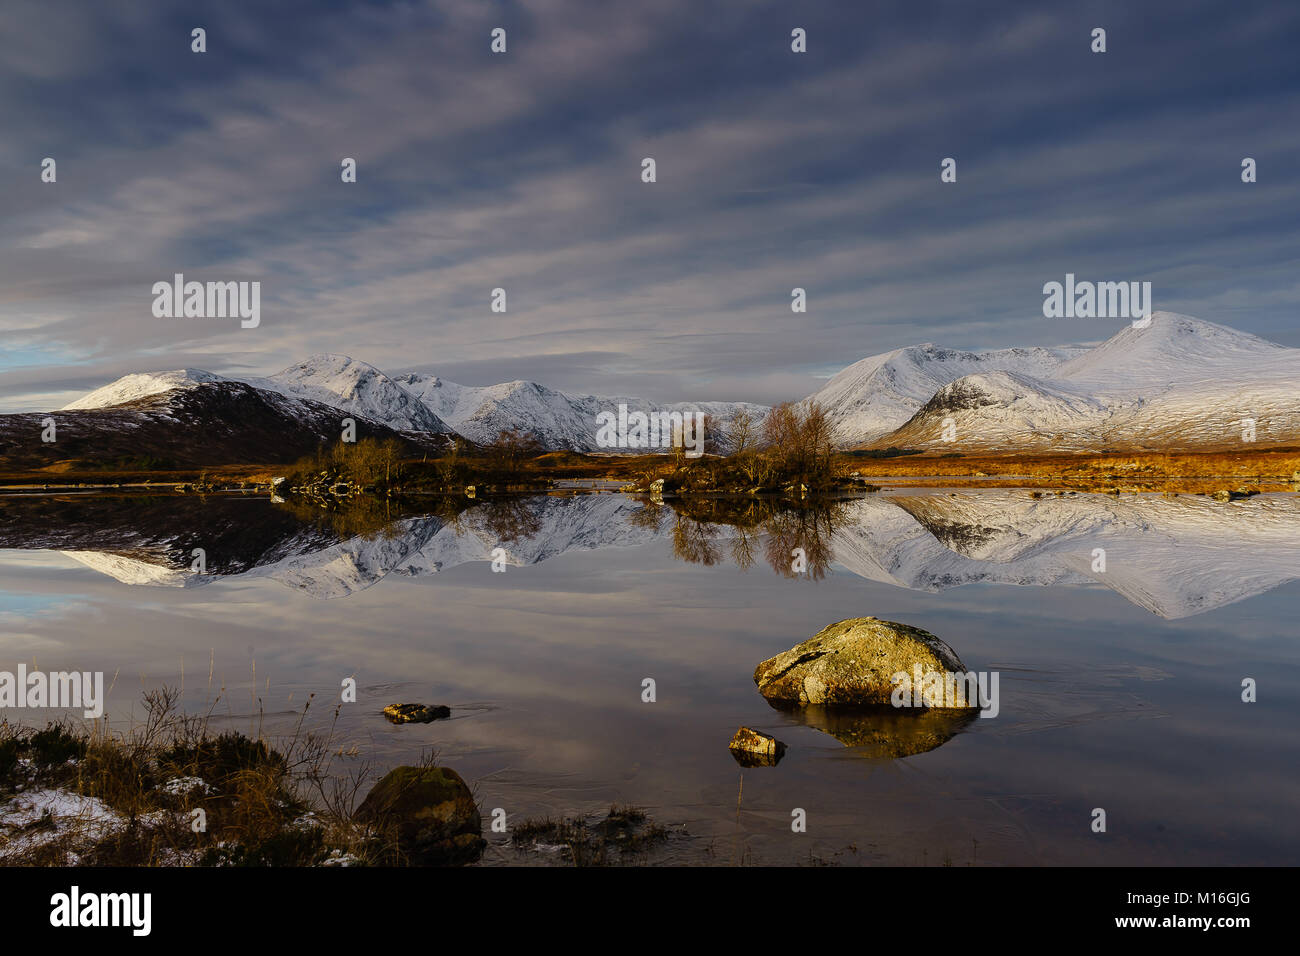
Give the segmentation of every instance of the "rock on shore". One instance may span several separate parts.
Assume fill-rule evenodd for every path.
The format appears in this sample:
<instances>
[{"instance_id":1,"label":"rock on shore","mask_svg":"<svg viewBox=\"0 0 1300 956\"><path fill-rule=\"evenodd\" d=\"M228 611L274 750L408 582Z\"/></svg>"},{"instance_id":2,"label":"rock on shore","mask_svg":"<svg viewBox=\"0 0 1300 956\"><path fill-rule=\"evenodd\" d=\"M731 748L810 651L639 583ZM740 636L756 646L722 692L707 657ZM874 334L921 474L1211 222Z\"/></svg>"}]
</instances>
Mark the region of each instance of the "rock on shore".
<instances>
[{"instance_id":1,"label":"rock on shore","mask_svg":"<svg viewBox=\"0 0 1300 956\"><path fill-rule=\"evenodd\" d=\"M437 866L470 863L478 859L485 844L481 834L481 817L470 790L462 778L450 768L401 766L394 769L378 782L355 812L354 817L357 821L392 829L402 855L413 865Z\"/></svg>"}]
</instances>

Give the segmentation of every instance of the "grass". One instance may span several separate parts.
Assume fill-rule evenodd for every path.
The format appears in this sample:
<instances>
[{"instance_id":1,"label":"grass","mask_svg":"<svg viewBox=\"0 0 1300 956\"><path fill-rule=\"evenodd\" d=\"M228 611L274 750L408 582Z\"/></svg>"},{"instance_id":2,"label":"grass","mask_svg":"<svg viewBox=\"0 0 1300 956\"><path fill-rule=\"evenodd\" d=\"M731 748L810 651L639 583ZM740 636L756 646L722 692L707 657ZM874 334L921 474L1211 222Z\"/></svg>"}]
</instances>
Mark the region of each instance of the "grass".
<instances>
[{"instance_id":1,"label":"grass","mask_svg":"<svg viewBox=\"0 0 1300 956\"><path fill-rule=\"evenodd\" d=\"M926 452L904 449L850 451L836 454L828 470L836 487L855 474L858 482L871 478L929 486L1010 486L1092 491L1208 493L1245 484L1264 492L1294 490L1294 477L1300 470L1300 447L1263 447L1186 453L1136 452L1132 453L995 455ZM445 457L400 461L402 492L423 494L449 489L462 496L467 484L526 490L563 478L610 479L645 487L661 477L675 490L691 494L749 490L757 483L736 473L743 461L709 456L676 465L669 454L587 455L569 451L549 452L520 462L512 474L504 474L480 453L471 450L450 466ZM206 474L209 483L222 488L266 489L272 478L294 471L294 466L224 464L203 469L153 470L106 467L104 463L65 461L37 471L0 471L0 486L71 487L78 485L172 485L196 482ZM780 492L788 478L769 474L759 485Z\"/></svg>"},{"instance_id":2,"label":"grass","mask_svg":"<svg viewBox=\"0 0 1300 956\"><path fill-rule=\"evenodd\" d=\"M922 485L961 487L971 485L983 487L1014 486L1102 492L1161 492L1203 494L1244 486L1260 492L1292 491L1300 464L1300 448L1276 447L1245 451L1071 455L968 456L930 455L882 460L854 459L852 468L864 477L885 478Z\"/></svg>"},{"instance_id":3,"label":"grass","mask_svg":"<svg viewBox=\"0 0 1300 956\"><path fill-rule=\"evenodd\" d=\"M39 730L0 724L0 802L6 805L6 817L0 821L0 865L94 865L98 866L239 865L311 866L342 859L361 864L392 858L389 834L355 824L351 818L357 794L369 775L368 767L340 776L330 768L335 755L328 736L302 733L300 723L282 749L235 731L212 732L207 717L179 714L177 691L165 688L145 694L146 718L128 731L113 735L99 721L86 726L54 722Z\"/></svg>"},{"instance_id":4,"label":"grass","mask_svg":"<svg viewBox=\"0 0 1300 956\"><path fill-rule=\"evenodd\" d=\"M409 862L399 840L400 821L384 818L364 824L353 817L367 783L376 777L367 762L336 767L337 758L356 758L355 747L345 753L333 739L334 725L324 734L303 733L309 700L292 732L279 741L211 727L208 715L186 715L178 710L179 692L165 687L144 694L145 716L127 731L110 733L103 722L53 722L40 729L0 723L0 866L253 866L286 867L333 865L404 866ZM614 804L603 818L528 819L513 828L513 846L562 845L568 861L583 867L635 862L667 839L669 833L639 808ZM438 755L427 752L420 766L434 766Z\"/></svg>"}]
</instances>

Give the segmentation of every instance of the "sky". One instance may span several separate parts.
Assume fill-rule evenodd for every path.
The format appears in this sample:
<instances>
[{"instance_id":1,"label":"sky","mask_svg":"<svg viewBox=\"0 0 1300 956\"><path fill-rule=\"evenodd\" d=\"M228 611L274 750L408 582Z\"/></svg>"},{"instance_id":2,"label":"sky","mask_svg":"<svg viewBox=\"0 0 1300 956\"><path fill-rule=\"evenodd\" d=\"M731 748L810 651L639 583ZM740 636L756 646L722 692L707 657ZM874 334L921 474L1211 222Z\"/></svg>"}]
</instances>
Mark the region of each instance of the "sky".
<instances>
[{"instance_id":1,"label":"sky","mask_svg":"<svg viewBox=\"0 0 1300 956\"><path fill-rule=\"evenodd\" d=\"M575 394L624 394L660 401L741 400L769 403L804 397L847 363L923 341L960 349L1098 342L1121 330L1124 320L1044 318L1042 285L1070 274L1097 281L1151 281L1155 304L1300 347L1300 4L1267 2L877 2L741 0L429 0L425 2L4 0L0 23L0 413L52 409L125 373L191 367L234 376L273 373L317 352L345 353L393 374L419 370L472 386L526 378ZM154 317L152 285L180 273L188 280L261 282L261 321ZM1256 159L1258 182L1241 182L1242 158ZM806 288L807 312L791 312L792 288ZM957 182L940 182L940 162L956 159ZM506 289L507 312L491 312L492 289ZM357 182L341 181L343 158L357 160ZM791 51L792 29L806 30L807 53ZM506 53L491 52L491 31L506 30ZM191 51L193 28L206 30L206 53ZM655 158L657 182L642 182L643 158ZM1091 52L1095 27L1106 29L1106 53ZM44 158L56 159L56 182L41 181Z\"/></svg>"}]
</instances>

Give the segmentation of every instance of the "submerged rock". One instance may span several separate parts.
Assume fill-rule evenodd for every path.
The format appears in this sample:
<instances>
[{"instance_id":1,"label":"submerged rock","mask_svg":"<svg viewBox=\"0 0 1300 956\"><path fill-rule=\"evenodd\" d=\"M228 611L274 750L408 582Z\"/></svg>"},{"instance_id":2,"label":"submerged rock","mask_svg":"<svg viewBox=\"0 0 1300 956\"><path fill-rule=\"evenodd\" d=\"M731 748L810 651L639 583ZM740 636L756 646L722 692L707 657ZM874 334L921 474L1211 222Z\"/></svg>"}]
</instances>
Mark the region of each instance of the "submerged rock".
<instances>
[{"instance_id":1,"label":"submerged rock","mask_svg":"<svg viewBox=\"0 0 1300 956\"><path fill-rule=\"evenodd\" d=\"M849 619L828 626L812 638L759 664L753 676L760 692L767 700L803 704L864 705L890 705L895 673L913 674L918 665L922 674L937 672L958 673L966 669L952 648L933 634L907 625L866 617ZM963 696L954 701L960 709L968 709ZM943 706L942 700L930 706Z\"/></svg>"},{"instance_id":2,"label":"submerged rock","mask_svg":"<svg viewBox=\"0 0 1300 956\"><path fill-rule=\"evenodd\" d=\"M396 723L418 722L425 723L450 716L450 708L444 705L436 705L432 706L415 703L391 704L385 707L383 713L391 722Z\"/></svg>"},{"instance_id":3,"label":"submerged rock","mask_svg":"<svg viewBox=\"0 0 1300 956\"><path fill-rule=\"evenodd\" d=\"M742 726L733 737L729 745L732 755L743 767L775 766L785 753L786 745L775 738L747 727Z\"/></svg>"},{"instance_id":4,"label":"submerged rock","mask_svg":"<svg viewBox=\"0 0 1300 956\"><path fill-rule=\"evenodd\" d=\"M486 842L481 836L481 817L469 788L458 774L449 768L402 766L394 769L378 782L355 812L356 821L392 829L401 855L412 864L429 866L456 865L477 861Z\"/></svg>"}]
</instances>

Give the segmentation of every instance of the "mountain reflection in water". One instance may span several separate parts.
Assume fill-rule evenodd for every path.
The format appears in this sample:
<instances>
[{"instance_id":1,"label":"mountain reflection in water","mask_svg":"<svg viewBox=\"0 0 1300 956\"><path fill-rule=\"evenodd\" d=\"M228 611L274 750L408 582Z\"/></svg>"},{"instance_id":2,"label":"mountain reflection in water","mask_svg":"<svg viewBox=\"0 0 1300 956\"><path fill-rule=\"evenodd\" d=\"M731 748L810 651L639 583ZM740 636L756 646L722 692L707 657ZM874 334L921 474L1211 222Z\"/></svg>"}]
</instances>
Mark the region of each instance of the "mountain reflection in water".
<instances>
[{"instance_id":1,"label":"mountain reflection in water","mask_svg":"<svg viewBox=\"0 0 1300 956\"><path fill-rule=\"evenodd\" d=\"M820 579L836 568L867 579L930 592L976 583L1051 586L1105 586L1166 619L1188 617L1268 590L1300 576L1300 499L1293 495L1264 495L1225 504L1201 497L1111 496L1076 493L1039 497L1017 490L911 492L792 504L752 499L650 500L614 494L540 495L476 502L461 499L434 501L418 512L379 500L332 510L241 496L7 496L0 499L0 549L53 549L127 584L190 587L233 575L266 577L322 598L344 597L391 575L416 576L495 557L511 566L532 565L568 551L636 547L667 536L678 559L706 566L729 562L747 571L761 562L781 576ZM204 554L206 574L192 572L196 548Z\"/></svg>"},{"instance_id":2,"label":"mountain reflection in water","mask_svg":"<svg viewBox=\"0 0 1300 956\"><path fill-rule=\"evenodd\" d=\"M1290 810L1300 798L1294 725L1300 680L1293 619L1300 565L1300 505L1288 494L1221 503L1198 497L1039 495L1022 490L904 490L791 507L755 500L657 500L607 493L421 502L415 509L377 500L346 508L301 507L249 495L0 495L0 664L105 671L113 727L138 720L140 688L181 686L188 713L211 714L221 727L290 738L305 725L337 741L340 774L420 762L431 748L471 784L485 813L503 806L513 819L607 812L611 802L641 806L674 834L653 862L890 863L1295 864L1300 833ZM754 686L754 667L838 620L869 614L922 627L950 642L968 669L1001 674L999 717L771 707ZM739 768L727 745L741 725L775 737L789 747L778 767ZM407 700L450 706L452 718L414 727L389 724L382 707ZM487 834L486 864L538 863L499 834ZM1097 805L1114 814L1117 838L1100 841L1087 824ZM1240 701L1245 676L1268 688L1264 707ZM356 677L358 704L337 706L341 679ZM791 833L790 812L808 810L809 832ZM642 701L644 678L657 680L658 702ZM201 548L208 573L190 571ZM495 556L511 573L490 573Z\"/></svg>"}]
</instances>

